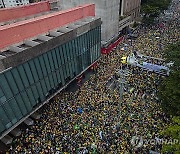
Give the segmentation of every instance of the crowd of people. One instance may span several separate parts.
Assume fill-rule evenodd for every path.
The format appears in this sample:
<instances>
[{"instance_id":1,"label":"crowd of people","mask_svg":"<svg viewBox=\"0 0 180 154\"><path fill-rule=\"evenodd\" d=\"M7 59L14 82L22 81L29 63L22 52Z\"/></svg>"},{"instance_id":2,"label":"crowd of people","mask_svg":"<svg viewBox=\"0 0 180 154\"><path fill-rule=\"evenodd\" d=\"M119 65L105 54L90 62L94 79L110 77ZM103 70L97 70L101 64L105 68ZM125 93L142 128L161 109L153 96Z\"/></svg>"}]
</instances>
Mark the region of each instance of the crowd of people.
<instances>
[{"instance_id":1,"label":"crowd of people","mask_svg":"<svg viewBox=\"0 0 180 154\"><path fill-rule=\"evenodd\" d=\"M41 118L35 122L35 124L22 133L21 137L14 139L13 143L9 151L16 153L72 153L128 153L147 153L151 150L156 151L160 151L161 145L153 144L140 144L140 146L136 145L132 140L134 136L139 136L144 140L161 138L159 131L165 127L168 119L161 109L160 102L157 96L157 88L162 76L154 73L143 70L137 67L127 66L125 68L129 75L125 77L124 90L121 103L119 91L110 89L106 86L107 80L113 76L118 68L119 70L121 65L120 58L124 55L128 55L134 50L135 50L142 54L153 57L162 58L162 52L169 43L177 41L179 37L178 30L178 16L170 22L157 23L155 26L147 27L140 26L137 30L139 37L132 42L125 39L115 50L107 55L102 55L101 59L99 60L97 69L93 75L75 92L63 91L41 109ZM124 44L127 44L127 51L120 51ZM163 26L158 26L163 23Z\"/></svg>"}]
</instances>

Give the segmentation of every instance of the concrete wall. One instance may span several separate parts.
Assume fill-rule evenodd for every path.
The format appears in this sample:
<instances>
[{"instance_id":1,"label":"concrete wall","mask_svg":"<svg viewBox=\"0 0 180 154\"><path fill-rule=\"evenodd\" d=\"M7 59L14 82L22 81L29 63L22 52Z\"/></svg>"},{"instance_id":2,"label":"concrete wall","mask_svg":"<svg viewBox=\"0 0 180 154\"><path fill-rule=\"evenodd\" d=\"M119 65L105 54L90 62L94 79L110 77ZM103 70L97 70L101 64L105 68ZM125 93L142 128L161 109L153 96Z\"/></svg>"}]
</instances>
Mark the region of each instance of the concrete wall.
<instances>
[{"instance_id":1,"label":"concrete wall","mask_svg":"<svg viewBox=\"0 0 180 154\"><path fill-rule=\"evenodd\" d=\"M131 20L133 20L137 18L138 16L139 18L140 12L141 0L124 0L124 8L123 12L124 10L124 15L131 15Z\"/></svg>"},{"instance_id":2,"label":"concrete wall","mask_svg":"<svg viewBox=\"0 0 180 154\"><path fill-rule=\"evenodd\" d=\"M118 31L119 19L119 0L60 0L58 5L59 7L60 8L64 10L65 9L71 8L76 6L84 4L93 3L95 4L95 8L96 16L101 17L102 23L102 42L110 40L111 38L118 35L119 29Z\"/></svg>"},{"instance_id":3,"label":"concrete wall","mask_svg":"<svg viewBox=\"0 0 180 154\"><path fill-rule=\"evenodd\" d=\"M91 5L85 5L64 11L61 11L38 17L34 19L30 19L25 21L23 21L9 25L1 26L0 29L0 41L1 41L0 45L0 49L7 47L11 45L22 41L29 38L34 37L37 35L44 33L46 33L50 30L57 28L64 25L75 21L89 16L95 16L95 7L92 3Z\"/></svg>"},{"instance_id":4,"label":"concrete wall","mask_svg":"<svg viewBox=\"0 0 180 154\"><path fill-rule=\"evenodd\" d=\"M3 22L15 19L24 17L43 12L50 11L50 7L49 2L45 1L46 2L41 2L28 5L19 7L8 8L0 9L0 22Z\"/></svg>"}]
</instances>

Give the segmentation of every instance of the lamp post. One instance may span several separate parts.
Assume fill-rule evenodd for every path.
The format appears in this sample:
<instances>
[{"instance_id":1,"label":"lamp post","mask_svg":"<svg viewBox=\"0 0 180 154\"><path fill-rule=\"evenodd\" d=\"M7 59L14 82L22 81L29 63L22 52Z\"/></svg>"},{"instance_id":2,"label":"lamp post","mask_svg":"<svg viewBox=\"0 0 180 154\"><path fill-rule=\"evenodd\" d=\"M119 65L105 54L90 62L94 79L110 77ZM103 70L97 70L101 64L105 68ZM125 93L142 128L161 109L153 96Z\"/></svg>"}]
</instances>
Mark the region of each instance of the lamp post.
<instances>
[{"instance_id":1,"label":"lamp post","mask_svg":"<svg viewBox=\"0 0 180 154\"><path fill-rule=\"evenodd\" d=\"M119 95L120 95L118 108L118 112L119 112L117 116L119 122L118 123L119 126L120 122L121 108L123 98L124 86L125 82L126 84L125 77L128 76L128 72L126 70L122 70L122 66L121 64L121 68L119 72L120 78L118 79L119 87Z\"/></svg>"}]
</instances>

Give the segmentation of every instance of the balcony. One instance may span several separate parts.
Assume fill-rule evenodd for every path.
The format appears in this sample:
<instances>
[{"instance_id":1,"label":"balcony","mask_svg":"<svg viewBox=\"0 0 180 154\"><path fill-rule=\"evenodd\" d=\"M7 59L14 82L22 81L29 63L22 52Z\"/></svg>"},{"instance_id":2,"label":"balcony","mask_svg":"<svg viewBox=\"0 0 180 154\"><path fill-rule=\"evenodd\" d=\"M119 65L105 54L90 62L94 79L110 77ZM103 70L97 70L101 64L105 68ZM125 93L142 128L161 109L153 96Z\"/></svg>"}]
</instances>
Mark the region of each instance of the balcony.
<instances>
[{"instance_id":1,"label":"balcony","mask_svg":"<svg viewBox=\"0 0 180 154\"><path fill-rule=\"evenodd\" d=\"M126 16L128 17L120 17L119 24L119 30L121 30L127 26L129 26L131 22L131 16Z\"/></svg>"}]
</instances>

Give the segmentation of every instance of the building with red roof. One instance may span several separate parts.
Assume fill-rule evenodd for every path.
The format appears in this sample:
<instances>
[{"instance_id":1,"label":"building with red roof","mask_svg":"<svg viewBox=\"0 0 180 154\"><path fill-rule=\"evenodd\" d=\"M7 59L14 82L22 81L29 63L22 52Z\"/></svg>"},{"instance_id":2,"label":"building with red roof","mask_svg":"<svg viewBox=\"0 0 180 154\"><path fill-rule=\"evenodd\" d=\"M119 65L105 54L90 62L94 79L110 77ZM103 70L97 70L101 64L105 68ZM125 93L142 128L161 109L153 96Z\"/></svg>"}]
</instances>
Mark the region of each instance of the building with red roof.
<instances>
[{"instance_id":1,"label":"building with red roof","mask_svg":"<svg viewBox=\"0 0 180 154\"><path fill-rule=\"evenodd\" d=\"M0 139L4 138L7 134L52 98L75 79L89 68L94 65L100 56L101 42L101 19L95 16L95 4L86 4L62 11L54 11L50 10L49 2L44 2L36 3L25 6L17 7L9 9L4 9L0 10L0 89Z\"/></svg>"}]
</instances>

